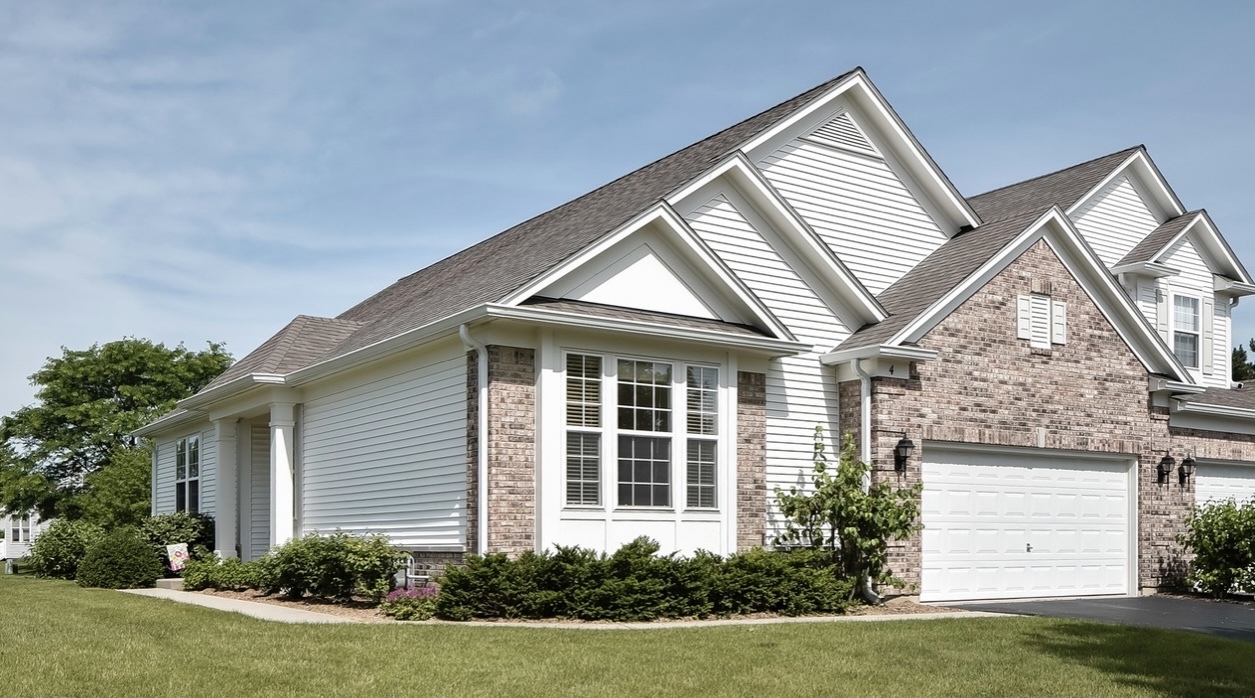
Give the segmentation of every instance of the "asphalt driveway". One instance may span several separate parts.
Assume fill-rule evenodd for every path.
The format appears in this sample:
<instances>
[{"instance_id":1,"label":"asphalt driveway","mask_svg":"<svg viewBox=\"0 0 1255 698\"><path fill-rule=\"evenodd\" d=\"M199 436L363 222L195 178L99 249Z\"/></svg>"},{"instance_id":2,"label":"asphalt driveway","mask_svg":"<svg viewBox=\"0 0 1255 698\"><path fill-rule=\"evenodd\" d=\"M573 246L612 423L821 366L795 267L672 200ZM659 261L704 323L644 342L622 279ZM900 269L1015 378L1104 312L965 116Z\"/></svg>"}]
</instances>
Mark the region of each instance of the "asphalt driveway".
<instances>
[{"instance_id":1,"label":"asphalt driveway","mask_svg":"<svg viewBox=\"0 0 1255 698\"><path fill-rule=\"evenodd\" d=\"M1087 620L1129 625L1193 631L1241 641L1255 642L1255 605L1220 602L1198 599L1171 598L1162 596L966 603L960 606L963 610L971 610Z\"/></svg>"}]
</instances>

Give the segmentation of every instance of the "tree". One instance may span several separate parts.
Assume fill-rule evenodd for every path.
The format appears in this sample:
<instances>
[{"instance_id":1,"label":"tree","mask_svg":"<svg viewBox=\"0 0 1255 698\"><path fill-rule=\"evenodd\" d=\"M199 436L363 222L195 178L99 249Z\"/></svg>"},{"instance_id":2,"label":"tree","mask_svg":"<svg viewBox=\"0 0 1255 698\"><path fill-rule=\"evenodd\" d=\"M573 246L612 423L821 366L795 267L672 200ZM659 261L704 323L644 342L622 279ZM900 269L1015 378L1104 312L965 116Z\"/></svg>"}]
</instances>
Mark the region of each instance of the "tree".
<instances>
[{"instance_id":1,"label":"tree","mask_svg":"<svg viewBox=\"0 0 1255 698\"><path fill-rule=\"evenodd\" d=\"M11 511L37 508L43 517L62 516L76 519L84 510L74 500L97 483L107 491L138 493L134 478L138 456L126 451L139 447L129 433L173 407L176 401L196 392L230 365L231 359L221 344L211 343L202 351L190 351L182 345L172 348L143 339L127 338L82 350L62 349L62 356L50 358L30 379L37 388L37 402L0 419L0 507ZM97 508L106 500L104 492L80 504ZM119 469L106 475L102 470L115 466Z\"/></svg>"},{"instance_id":2,"label":"tree","mask_svg":"<svg viewBox=\"0 0 1255 698\"><path fill-rule=\"evenodd\" d=\"M1232 353L1232 381L1248 381L1255 380L1255 364L1250 359L1246 347L1238 346L1233 348ZM1252 353L1255 353L1255 339L1252 339L1247 342Z\"/></svg>"}]
</instances>

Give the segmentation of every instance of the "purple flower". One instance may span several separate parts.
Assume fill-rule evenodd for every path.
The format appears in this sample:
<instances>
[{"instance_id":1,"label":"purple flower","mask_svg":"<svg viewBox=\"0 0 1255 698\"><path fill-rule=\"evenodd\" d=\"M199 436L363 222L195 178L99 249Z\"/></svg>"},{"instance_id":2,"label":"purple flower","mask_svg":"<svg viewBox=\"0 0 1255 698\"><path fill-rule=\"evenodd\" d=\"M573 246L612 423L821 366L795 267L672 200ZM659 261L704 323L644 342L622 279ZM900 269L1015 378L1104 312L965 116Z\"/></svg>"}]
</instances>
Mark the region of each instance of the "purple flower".
<instances>
[{"instance_id":1,"label":"purple flower","mask_svg":"<svg viewBox=\"0 0 1255 698\"><path fill-rule=\"evenodd\" d=\"M387 595L385 601L389 603L394 603L403 600L415 600L430 599L437 595L437 589L434 587L422 586L406 589L398 589L391 592Z\"/></svg>"}]
</instances>

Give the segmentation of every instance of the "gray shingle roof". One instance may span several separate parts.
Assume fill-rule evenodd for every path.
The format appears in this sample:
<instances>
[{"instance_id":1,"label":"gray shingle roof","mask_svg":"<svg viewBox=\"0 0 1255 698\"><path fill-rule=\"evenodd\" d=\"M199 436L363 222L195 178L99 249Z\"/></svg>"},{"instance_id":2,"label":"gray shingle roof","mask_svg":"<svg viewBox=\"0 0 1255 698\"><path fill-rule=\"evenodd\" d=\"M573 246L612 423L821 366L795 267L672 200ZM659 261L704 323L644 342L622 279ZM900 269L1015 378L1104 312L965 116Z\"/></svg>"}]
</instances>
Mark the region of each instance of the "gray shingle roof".
<instances>
[{"instance_id":1,"label":"gray shingle roof","mask_svg":"<svg viewBox=\"0 0 1255 698\"><path fill-rule=\"evenodd\" d=\"M1027 212L983 225L976 229L959 234L949 240L879 295L878 299L891 316L880 323L864 326L839 345L841 349L869 346L885 342L904 328L913 320L993 257L1006 245L1048 210L1050 206L1044 206L1040 210Z\"/></svg>"},{"instance_id":2,"label":"gray shingle roof","mask_svg":"<svg viewBox=\"0 0 1255 698\"><path fill-rule=\"evenodd\" d=\"M524 302L523 305L563 312L575 313L597 317L646 322L655 324L694 329L710 330L730 334L761 337L767 335L754 327L729 322L627 308L572 300L534 297Z\"/></svg>"},{"instance_id":3,"label":"gray shingle roof","mask_svg":"<svg viewBox=\"0 0 1255 698\"><path fill-rule=\"evenodd\" d=\"M360 323L343 320L300 315L276 334L207 385L206 390L239 377L254 373L286 374L315 362L361 327Z\"/></svg>"},{"instance_id":4,"label":"gray shingle roof","mask_svg":"<svg viewBox=\"0 0 1255 698\"><path fill-rule=\"evenodd\" d=\"M985 223L1034 211L1040 212L1055 204L1066 210L1076 203L1126 160L1143 147L1136 146L1048 174L987 192L967 199Z\"/></svg>"},{"instance_id":5,"label":"gray shingle roof","mask_svg":"<svg viewBox=\"0 0 1255 698\"><path fill-rule=\"evenodd\" d=\"M1255 387L1246 387L1239 389L1209 388L1201 393L1176 397L1183 402L1190 402L1202 404L1249 409L1255 410Z\"/></svg>"},{"instance_id":6,"label":"gray shingle roof","mask_svg":"<svg viewBox=\"0 0 1255 698\"><path fill-rule=\"evenodd\" d=\"M1201 211L1191 211L1166 221L1148 235L1131 250L1116 266L1153 261L1156 256L1183 230L1198 217Z\"/></svg>"}]
</instances>

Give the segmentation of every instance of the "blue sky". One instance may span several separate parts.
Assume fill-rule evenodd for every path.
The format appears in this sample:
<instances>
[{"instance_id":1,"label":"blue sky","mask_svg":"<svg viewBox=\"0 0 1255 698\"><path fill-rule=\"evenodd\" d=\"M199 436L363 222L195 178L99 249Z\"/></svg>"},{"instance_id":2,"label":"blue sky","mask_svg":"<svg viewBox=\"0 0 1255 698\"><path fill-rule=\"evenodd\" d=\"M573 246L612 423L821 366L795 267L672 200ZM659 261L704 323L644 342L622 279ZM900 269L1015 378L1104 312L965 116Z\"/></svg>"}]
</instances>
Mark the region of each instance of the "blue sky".
<instances>
[{"instance_id":1,"label":"blue sky","mask_svg":"<svg viewBox=\"0 0 1255 698\"><path fill-rule=\"evenodd\" d=\"M0 399L0 415L33 401L26 377L58 351L133 335L193 347L220 340L239 358L300 313L332 317L395 279L861 64L963 194L971 195L1143 142L1188 208L1206 207L1245 263L1255 267L1252 200L1255 96L1255 3L1134 2L760 2L362 1L352 2L0 3ZM1255 300L1237 309L1237 338L1255 337Z\"/></svg>"}]
</instances>

